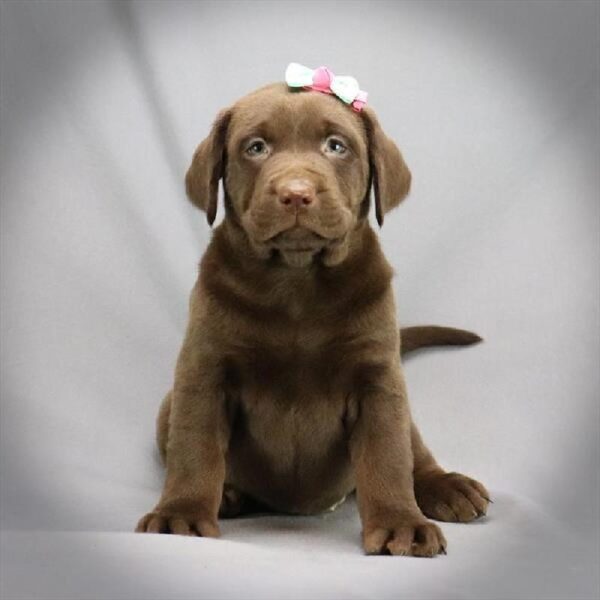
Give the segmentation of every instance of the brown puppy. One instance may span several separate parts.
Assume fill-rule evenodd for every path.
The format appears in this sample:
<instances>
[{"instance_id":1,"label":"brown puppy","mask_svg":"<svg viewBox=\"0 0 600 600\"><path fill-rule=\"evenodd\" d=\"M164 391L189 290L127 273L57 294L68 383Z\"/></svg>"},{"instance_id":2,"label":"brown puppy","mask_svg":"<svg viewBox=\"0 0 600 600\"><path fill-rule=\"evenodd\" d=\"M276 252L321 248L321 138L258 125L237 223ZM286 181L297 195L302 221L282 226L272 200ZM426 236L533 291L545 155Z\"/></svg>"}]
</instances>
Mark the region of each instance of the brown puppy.
<instances>
[{"instance_id":1,"label":"brown puppy","mask_svg":"<svg viewBox=\"0 0 600 600\"><path fill-rule=\"evenodd\" d=\"M163 403L158 420L158 443L168 469L163 493L154 511L141 518L137 531L219 536L218 515L230 516L260 504L280 512L307 514L328 510L356 489L365 552L433 557L447 546L441 530L424 516L446 521L469 521L486 512L489 494L479 482L441 469L423 443L411 419L400 359L400 339L391 285L392 271L367 220L371 186L374 190L378 222L408 194L411 175L396 145L385 135L371 109L356 113L334 97L315 92L295 91L277 83L250 94L219 115L208 138L199 145L186 178L189 199L206 212L211 225L216 214L219 179L223 179L226 217L215 231L201 263L199 278L191 295L188 328L176 368L174 387ZM479 338L468 333L436 328L408 331L411 348L434 343L471 343Z\"/></svg>"}]
</instances>

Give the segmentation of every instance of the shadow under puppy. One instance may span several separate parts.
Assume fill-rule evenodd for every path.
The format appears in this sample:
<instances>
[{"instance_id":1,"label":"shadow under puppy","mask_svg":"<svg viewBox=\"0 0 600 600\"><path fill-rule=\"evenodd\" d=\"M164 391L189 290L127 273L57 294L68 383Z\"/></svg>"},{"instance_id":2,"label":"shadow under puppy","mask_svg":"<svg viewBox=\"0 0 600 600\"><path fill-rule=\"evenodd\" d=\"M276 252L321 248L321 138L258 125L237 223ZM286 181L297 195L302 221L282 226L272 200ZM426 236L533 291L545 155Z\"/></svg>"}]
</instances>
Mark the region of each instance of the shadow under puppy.
<instances>
[{"instance_id":1,"label":"shadow under puppy","mask_svg":"<svg viewBox=\"0 0 600 600\"><path fill-rule=\"evenodd\" d=\"M274 84L255 91L220 113L209 136L199 145L186 178L188 196L214 223L220 179L225 191L225 219L216 229L201 262L199 277L191 295L188 327L177 363L173 389L165 398L158 417L158 444L167 469L163 493L155 509L140 520L136 531L218 537L218 517L236 515L259 503L278 512L309 514L330 509L356 489L365 552L429 557L445 551L446 541L439 527L426 518L466 522L486 513L489 492L476 480L442 470L422 441L410 414L400 357L400 336L391 284L392 270L368 221L370 192L373 187L378 222L408 194L411 175L397 147L383 132L372 110L352 111L333 96ZM405 329L408 350L424 345L474 343L479 337L459 330L432 327Z\"/></svg>"}]
</instances>

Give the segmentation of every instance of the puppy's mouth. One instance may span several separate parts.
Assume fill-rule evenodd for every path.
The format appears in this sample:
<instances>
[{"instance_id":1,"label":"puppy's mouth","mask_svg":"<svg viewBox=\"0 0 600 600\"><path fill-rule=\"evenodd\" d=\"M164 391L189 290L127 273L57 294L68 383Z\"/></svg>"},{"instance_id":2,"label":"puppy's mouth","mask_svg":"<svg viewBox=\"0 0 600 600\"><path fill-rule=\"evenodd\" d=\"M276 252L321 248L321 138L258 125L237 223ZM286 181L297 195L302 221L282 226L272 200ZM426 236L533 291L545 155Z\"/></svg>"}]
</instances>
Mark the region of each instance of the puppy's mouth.
<instances>
[{"instance_id":1,"label":"puppy's mouth","mask_svg":"<svg viewBox=\"0 0 600 600\"><path fill-rule=\"evenodd\" d=\"M272 256L278 254L289 267L306 267L318 258L327 266L331 266L340 262L346 254L345 247L346 235L336 238L327 238L307 228L297 225L270 238L266 244L267 251Z\"/></svg>"},{"instance_id":2,"label":"puppy's mouth","mask_svg":"<svg viewBox=\"0 0 600 600\"><path fill-rule=\"evenodd\" d=\"M271 238L266 242L267 247L272 250L276 250L285 255L297 255L310 256L336 249L344 243L346 235L333 238L323 236L307 228L298 225L277 234Z\"/></svg>"},{"instance_id":3,"label":"puppy's mouth","mask_svg":"<svg viewBox=\"0 0 600 600\"><path fill-rule=\"evenodd\" d=\"M348 247L347 240L351 229L352 215L349 209L338 210L317 220L316 218L304 215L300 218L296 215L282 215L277 219L273 218L273 213L266 209L254 209L243 214L242 223L254 252L262 259L279 256L288 265L301 267L306 266L318 259L328 266L337 264L346 257Z\"/></svg>"},{"instance_id":4,"label":"puppy's mouth","mask_svg":"<svg viewBox=\"0 0 600 600\"><path fill-rule=\"evenodd\" d=\"M353 221L352 213L347 207L339 206L301 214L295 214L285 211L275 211L270 203L264 202L254 205L242 215L241 220L245 230L254 244L263 245L271 248L284 245L291 250L296 248L317 249L333 243L346 236L350 229Z\"/></svg>"},{"instance_id":5,"label":"puppy's mouth","mask_svg":"<svg viewBox=\"0 0 600 600\"><path fill-rule=\"evenodd\" d=\"M297 225L293 227L277 234L268 240L267 244L273 248L287 252L318 252L324 247L330 244L332 240L326 238L313 231L301 226Z\"/></svg>"}]
</instances>

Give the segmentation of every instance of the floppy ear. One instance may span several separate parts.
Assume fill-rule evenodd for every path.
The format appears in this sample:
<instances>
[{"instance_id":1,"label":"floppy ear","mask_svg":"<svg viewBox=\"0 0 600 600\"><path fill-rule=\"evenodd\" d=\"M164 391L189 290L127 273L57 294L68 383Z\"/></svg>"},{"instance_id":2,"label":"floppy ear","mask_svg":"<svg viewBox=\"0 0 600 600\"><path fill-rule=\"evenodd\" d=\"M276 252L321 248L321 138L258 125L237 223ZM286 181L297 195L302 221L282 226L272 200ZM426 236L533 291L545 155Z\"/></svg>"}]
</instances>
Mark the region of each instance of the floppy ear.
<instances>
[{"instance_id":1,"label":"floppy ear","mask_svg":"<svg viewBox=\"0 0 600 600\"><path fill-rule=\"evenodd\" d=\"M385 135L372 109L365 108L361 112L367 135L370 167L375 199L376 216L378 224L382 226L385 213L394 208L406 197L410 189L411 181L411 174L396 144Z\"/></svg>"},{"instance_id":2,"label":"floppy ear","mask_svg":"<svg viewBox=\"0 0 600 600\"><path fill-rule=\"evenodd\" d=\"M219 180L225 175L226 153L225 149L227 132L232 113L230 109L226 109L220 112L213 125L209 136L203 140L196 150L185 178L186 192L191 202L206 213L209 226L214 222L217 210L218 188Z\"/></svg>"}]
</instances>

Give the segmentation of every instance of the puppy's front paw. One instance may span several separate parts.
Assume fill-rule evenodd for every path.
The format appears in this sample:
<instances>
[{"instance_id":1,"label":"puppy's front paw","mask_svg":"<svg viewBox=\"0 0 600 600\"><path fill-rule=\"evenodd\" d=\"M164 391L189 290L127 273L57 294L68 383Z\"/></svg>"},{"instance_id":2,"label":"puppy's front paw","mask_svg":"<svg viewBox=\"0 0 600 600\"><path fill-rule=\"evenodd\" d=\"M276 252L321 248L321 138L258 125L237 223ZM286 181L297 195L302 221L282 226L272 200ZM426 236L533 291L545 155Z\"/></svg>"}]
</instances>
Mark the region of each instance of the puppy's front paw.
<instances>
[{"instance_id":1,"label":"puppy's front paw","mask_svg":"<svg viewBox=\"0 0 600 600\"><path fill-rule=\"evenodd\" d=\"M363 529L363 546L367 554L389 554L402 556L431 557L441 553L445 555L447 543L443 534L438 526L420 516L400 519L398 523L392 526L379 527L375 525L371 525Z\"/></svg>"},{"instance_id":2,"label":"puppy's front paw","mask_svg":"<svg viewBox=\"0 0 600 600\"><path fill-rule=\"evenodd\" d=\"M162 533L189 536L193 536L210 537L215 538L220 537L220 531L217 522L209 519L203 518L197 514L171 512L155 509L155 511L148 513L139 521L135 531L141 533Z\"/></svg>"},{"instance_id":3,"label":"puppy's front paw","mask_svg":"<svg viewBox=\"0 0 600 600\"><path fill-rule=\"evenodd\" d=\"M458 473L445 473L441 472L415 479L415 494L419 507L426 516L440 521L453 522L468 522L485 515L490 501L489 494L485 487L477 481Z\"/></svg>"}]
</instances>

